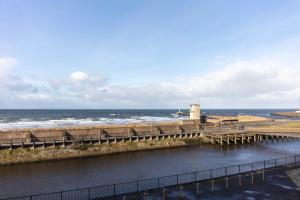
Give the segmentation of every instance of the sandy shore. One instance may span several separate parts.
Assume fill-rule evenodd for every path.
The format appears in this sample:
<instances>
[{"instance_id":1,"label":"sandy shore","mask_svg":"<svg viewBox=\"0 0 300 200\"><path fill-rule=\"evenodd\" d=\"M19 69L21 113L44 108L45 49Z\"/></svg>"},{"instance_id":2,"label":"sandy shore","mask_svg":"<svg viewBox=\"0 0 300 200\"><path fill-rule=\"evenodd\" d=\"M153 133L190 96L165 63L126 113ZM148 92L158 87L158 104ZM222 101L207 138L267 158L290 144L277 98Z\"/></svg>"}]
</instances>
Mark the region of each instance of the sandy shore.
<instances>
[{"instance_id":1,"label":"sandy shore","mask_svg":"<svg viewBox=\"0 0 300 200\"><path fill-rule=\"evenodd\" d=\"M238 120L239 122L240 123L245 124L256 123L260 123L273 122L274 120L270 118L254 116L250 115L238 115L237 117L227 116L209 115L208 118L208 122L213 123L218 123L219 121L226 120Z\"/></svg>"},{"instance_id":2,"label":"sandy shore","mask_svg":"<svg viewBox=\"0 0 300 200\"><path fill-rule=\"evenodd\" d=\"M271 114L274 116L278 116L289 117L300 117L300 112L276 112Z\"/></svg>"}]
</instances>

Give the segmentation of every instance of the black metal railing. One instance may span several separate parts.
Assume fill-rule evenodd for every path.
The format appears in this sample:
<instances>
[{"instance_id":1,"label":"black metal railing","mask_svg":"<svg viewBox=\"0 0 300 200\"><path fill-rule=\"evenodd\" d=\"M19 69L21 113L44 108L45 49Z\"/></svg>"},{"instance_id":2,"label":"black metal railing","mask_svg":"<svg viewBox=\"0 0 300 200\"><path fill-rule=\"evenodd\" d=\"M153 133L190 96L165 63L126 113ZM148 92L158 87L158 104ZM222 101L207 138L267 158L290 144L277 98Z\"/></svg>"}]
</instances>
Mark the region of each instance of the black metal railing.
<instances>
[{"instance_id":1,"label":"black metal railing","mask_svg":"<svg viewBox=\"0 0 300 200\"><path fill-rule=\"evenodd\" d=\"M228 177L237 175L244 174L290 164L295 164L300 162L300 155L296 155L294 156L284 157L280 158L236 165L225 167L200 171L195 171L193 172L160 177L150 179L146 179L134 181L115 184L86 188L42 194L38 194L26 196L10 198L8 199L12 200L50 200L54 199L63 200L81 200L98 199L118 196L132 193L136 193L173 186L203 181L212 180L216 178Z\"/></svg>"}]
</instances>

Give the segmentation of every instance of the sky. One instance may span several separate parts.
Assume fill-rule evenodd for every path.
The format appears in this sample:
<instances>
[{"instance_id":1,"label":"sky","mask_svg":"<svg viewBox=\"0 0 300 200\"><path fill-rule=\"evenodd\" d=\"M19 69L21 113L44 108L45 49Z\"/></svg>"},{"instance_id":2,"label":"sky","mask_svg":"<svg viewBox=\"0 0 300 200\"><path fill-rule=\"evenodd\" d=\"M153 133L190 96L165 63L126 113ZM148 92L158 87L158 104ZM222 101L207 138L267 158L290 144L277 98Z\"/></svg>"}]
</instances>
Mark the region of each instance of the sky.
<instances>
[{"instance_id":1,"label":"sky","mask_svg":"<svg viewBox=\"0 0 300 200\"><path fill-rule=\"evenodd\" d=\"M0 109L83 108L97 109L114 108L187 108L192 103L200 102L202 108L298 108L300 93L300 0L247 0L243 1L235 0L96 0L0 0Z\"/></svg>"}]
</instances>

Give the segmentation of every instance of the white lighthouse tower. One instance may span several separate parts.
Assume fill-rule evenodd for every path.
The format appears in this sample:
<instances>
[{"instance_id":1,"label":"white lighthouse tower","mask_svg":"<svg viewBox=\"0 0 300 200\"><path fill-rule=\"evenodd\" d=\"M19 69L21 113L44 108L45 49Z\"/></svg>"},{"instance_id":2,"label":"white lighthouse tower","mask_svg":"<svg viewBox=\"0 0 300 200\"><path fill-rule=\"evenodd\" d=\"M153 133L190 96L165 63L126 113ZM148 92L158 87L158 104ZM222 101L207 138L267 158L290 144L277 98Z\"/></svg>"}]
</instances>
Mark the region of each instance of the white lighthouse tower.
<instances>
[{"instance_id":1,"label":"white lighthouse tower","mask_svg":"<svg viewBox=\"0 0 300 200\"><path fill-rule=\"evenodd\" d=\"M200 104L191 104L190 107L190 119L195 120L200 120L201 113L200 112Z\"/></svg>"}]
</instances>

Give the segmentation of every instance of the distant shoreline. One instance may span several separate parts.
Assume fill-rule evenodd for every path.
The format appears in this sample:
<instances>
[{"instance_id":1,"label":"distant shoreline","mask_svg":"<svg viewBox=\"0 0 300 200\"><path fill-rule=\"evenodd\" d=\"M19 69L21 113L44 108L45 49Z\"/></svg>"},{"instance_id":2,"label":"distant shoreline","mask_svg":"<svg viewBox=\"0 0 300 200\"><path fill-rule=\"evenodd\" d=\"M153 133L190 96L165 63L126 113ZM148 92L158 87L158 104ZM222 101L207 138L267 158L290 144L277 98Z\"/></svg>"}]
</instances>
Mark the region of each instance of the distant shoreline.
<instances>
[{"instance_id":1,"label":"distant shoreline","mask_svg":"<svg viewBox=\"0 0 300 200\"><path fill-rule=\"evenodd\" d=\"M278 116L285 117L296 118L300 117L300 112L295 112L297 111L293 112L277 112L270 114L273 116Z\"/></svg>"}]
</instances>

